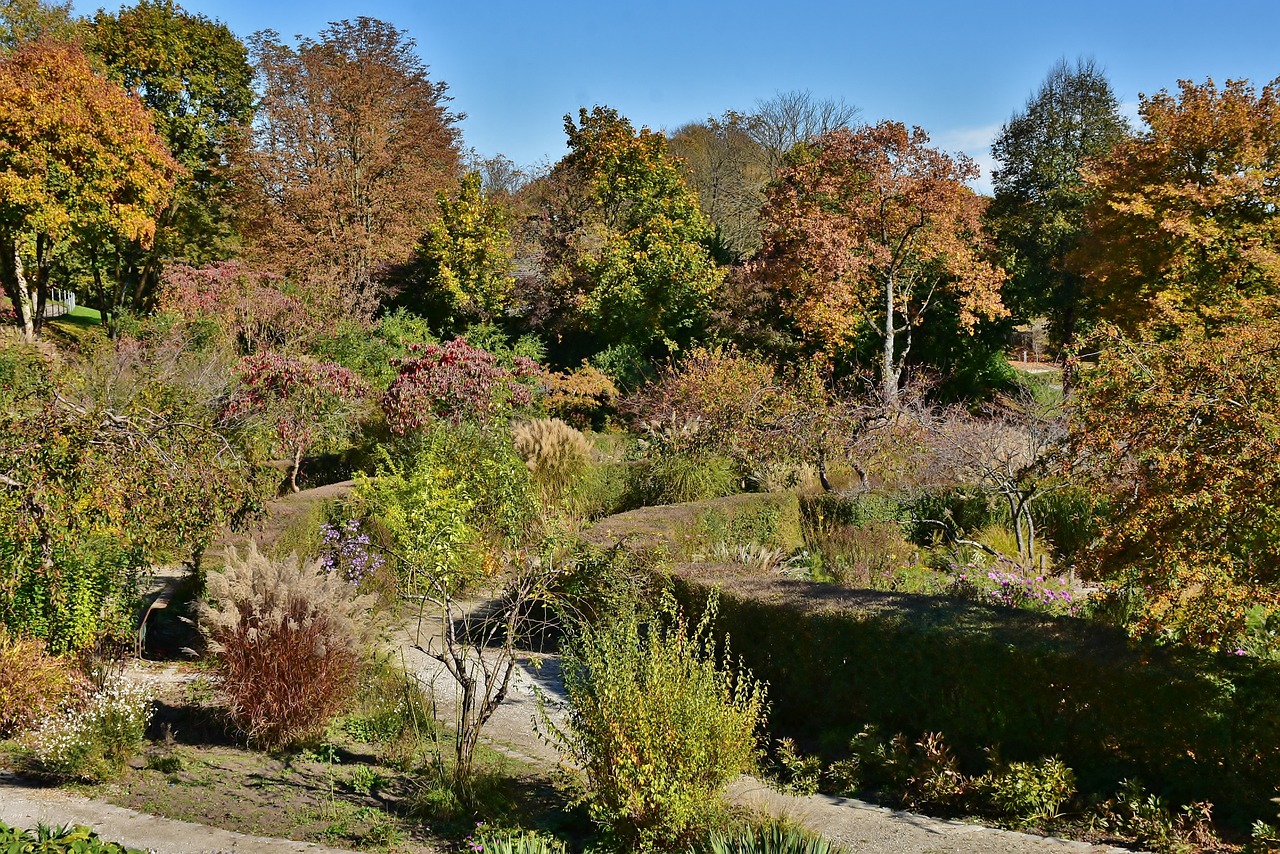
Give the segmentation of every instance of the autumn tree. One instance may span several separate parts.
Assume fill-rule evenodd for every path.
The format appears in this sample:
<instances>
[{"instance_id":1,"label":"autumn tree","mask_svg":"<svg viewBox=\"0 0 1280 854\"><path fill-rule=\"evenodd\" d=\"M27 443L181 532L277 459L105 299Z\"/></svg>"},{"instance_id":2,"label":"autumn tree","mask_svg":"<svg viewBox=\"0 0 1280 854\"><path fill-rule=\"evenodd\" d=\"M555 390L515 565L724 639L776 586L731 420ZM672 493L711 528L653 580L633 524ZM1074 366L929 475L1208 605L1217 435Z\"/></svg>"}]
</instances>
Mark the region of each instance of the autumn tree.
<instances>
[{"instance_id":1,"label":"autumn tree","mask_svg":"<svg viewBox=\"0 0 1280 854\"><path fill-rule=\"evenodd\" d=\"M196 266L228 257L238 242L235 169L242 164L253 102L252 75L245 46L224 24L187 12L171 0L142 0L117 12L98 11L90 28L89 49L104 61L111 76L150 109L157 132L184 170L170 203L158 212L154 238L145 245L133 239L94 253L91 259L100 278L108 271L100 306L108 316L121 307L139 311L152 308L165 261L175 260Z\"/></svg>"},{"instance_id":2,"label":"autumn tree","mask_svg":"<svg viewBox=\"0 0 1280 854\"><path fill-rule=\"evenodd\" d=\"M383 21L365 17L331 24L316 39L302 38L296 47L286 46L272 30L258 33L250 40L260 91L252 160L262 194L262 207L254 231L262 254L276 271L337 291L350 306L367 310L384 266L405 263L434 215L436 191L451 188L459 177L459 115L447 109L446 84L431 80L408 34Z\"/></svg>"},{"instance_id":3,"label":"autumn tree","mask_svg":"<svg viewBox=\"0 0 1280 854\"><path fill-rule=\"evenodd\" d=\"M628 121L610 108L596 107L590 112L582 108L577 121L564 117L570 153L558 163L544 184L541 217L542 274L550 316L540 322L552 332L577 337L583 348L596 352L611 347L633 360L667 353L687 346L703 330L721 276L704 244L712 228L699 208L696 195L685 184L680 166L669 156L665 137L644 127L637 133Z\"/></svg>"},{"instance_id":4,"label":"autumn tree","mask_svg":"<svg viewBox=\"0 0 1280 854\"><path fill-rule=\"evenodd\" d=\"M69 0L59 3L42 0L0 0L0 54L13 50L24 44L41 40L74 41L81 35L80 21L72 16L72 4Z\"/></svg>"},{"instance_id":5,"label":"autumn tree","mask_svg":"<svg viewBox=\"0 0 1280 854\"><path fill-rule=\"evenodd\" d=\"M1020 318L1048 317L1050 345L1060 348L1071 343L1083 311L1084 283L1079 274L1068 269L1065 258L1087 239L1083 212L1093 193L1079 170L1088 160L1103 158L1130 133L1103 69L1091 60L1080 59L1072 67L1064 59L1054 65L1036 93L1002 128L991 149L999 165L992 174L995 197L986 214L1010 279L1002 291L1003 302Z\"/></svg>"},{"instance_id":6,"label":"autumn tree","mask_svg":"<svg viewBox=\"0 0 1280 854\"><path fill-rule=\"evenodd\" d=\"M1083 371L1071 421L1074 473L1108 498L1112 506L1084 568L1130 595L1137 606L1136 631L1221 648L1237 640L1251 611L1280 611L1280 430L1280 306L1272 299L1245 302L1213 318L1218 333L1207 337L1197 328L1178 329L1167 341L1131 337L1107 326L1096 366Z\"/></svg>"},{"instance_id":7,"label":"autumn tree","mask_svg":"<svg viewBox=\"0 0 1280 854\"><path fill-rule=\"evenodd\" d=\"M66 44L36 41L0 58L0 280L29 339L39 330L55 267L70 248L97 252L120 241L134 241L146 248L154 241L156 213L168 203L179 167L165 149L143 104L94 71L82 50Z\"/></svg>"},{"instance_id":8,"label":"autumn tree","mask_svg":"<svg viewBox=\"0 0 1280 854\"><path fill-rule=\"evenodd\" d=\"M786 166L788 153L799 143L811 143L825 134L841 129L850 130L860 114L860 109L840 99L819 99L809 90L778 91L771 98L758 100L754 111L745 118L744 127L763 152L770 174L776 175Z\"/></svg>"},{"instance_id":9,"label":"autumn tree","mask_svg":"<svg viewBox=\"0 0 1280 854\"><path fill-rule=\"evenodd\" d=\"M430 319L436 329L458 330L470 323L490 321L502 316L510 302L514 285L512 240L510 229L511 214L508 206L483 189L481 172L475 171L464 176L454 196L438 190L436 204L439 215L429 226L417 248L416 256L397 299L398 303Z\"/></svg>"},{"instance_id":10,"label":"autumn tree","mask_svg":"<svg viewBox=\"0 0 1280 854\"><path fill-rule=\"evenodd\" d=\"M1093 200L1085 212L1090 238L1071 259L1086 278L1089 293L1123 329L1132 331L1143 321L1180 315L1194 322L1205 322L1222 307L1255 296L1280 294L1280 82L1278 78L1258 92L1246 81L1229 81L1224 88L1181 80L1176 95L1166 91L1140 98L1140 113L1148 129L1116 147L1110 155L1089 165L1084 174Z\"/></svg>"},{"instance_id":11,"label":"autumn tree","mask_svg":"<svg viewBox=\"0 0 1280 854\"><path fill-rule=\"evenodd\" d=\"M747 130L748 117L730 111L723 116L685 125L671 135L667 144L671 153L682 160L690 187L696 191L700 207L715 228L713 249L722 261L739 261L754 255L761 246L759 212L764 200L764 188L769 176L766 152Z\"/></svg>"},{"instance_id":12,"label":"autumn tree","mask_svg":"<svg viewBox=\"0 0 1280 854\"><path fill-rule=\"evenodd\" d=\"M811 146L800 146L771 188L764 212L766 242L757 268L781 295L784 308L813 345L832 354L848 353L861 335L878 339L881 394L887 405L894 405L914 334L941 296L955 298L961 327L972 330L980 320L1006 314L999 297L1005 271L987 260L990 248L980 225L984 202L963 184L978 174L970 159L929 148L926 132L888 121L856 131L836 130L821 137Z\"/></svg>"}]
</instances>

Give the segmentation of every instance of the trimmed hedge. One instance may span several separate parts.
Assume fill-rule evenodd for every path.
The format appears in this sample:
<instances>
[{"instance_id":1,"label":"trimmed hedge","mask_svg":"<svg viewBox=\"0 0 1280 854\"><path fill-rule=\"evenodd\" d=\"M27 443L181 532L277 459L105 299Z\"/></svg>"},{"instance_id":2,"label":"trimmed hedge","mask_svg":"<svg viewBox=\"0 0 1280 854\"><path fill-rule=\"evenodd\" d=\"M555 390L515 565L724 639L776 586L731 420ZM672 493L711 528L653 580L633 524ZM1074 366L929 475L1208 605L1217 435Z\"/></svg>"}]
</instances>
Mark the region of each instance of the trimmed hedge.
<instances>
[{"instance_id":1,"label":"trimmed hedge","mask_svg":"<svg viewBox=\"0 0 1280 854\"><path fill-rule=\"evenodd\" d=\"M1212 801L1218 818L1238 827L1272 815L1280 776L1280 666L1241 657L1135 645L1120 631L1072 618L1055 618L936 597L847 590L828 585L755 578L738 580L720 594L719 630L730 633L734 652L770 689L773 734L794 736L836 758L849 738L866 723L913 738L940 731L970 770L982 768L985 748L997 746L1005 761L1032 761L1056 754L1076 772L1082 791L1108 795L1123 778L1134 778L1175 804ZM706 600L708 581L676 577L677 593L687 610Z\"/></svg>"}]
</instances>

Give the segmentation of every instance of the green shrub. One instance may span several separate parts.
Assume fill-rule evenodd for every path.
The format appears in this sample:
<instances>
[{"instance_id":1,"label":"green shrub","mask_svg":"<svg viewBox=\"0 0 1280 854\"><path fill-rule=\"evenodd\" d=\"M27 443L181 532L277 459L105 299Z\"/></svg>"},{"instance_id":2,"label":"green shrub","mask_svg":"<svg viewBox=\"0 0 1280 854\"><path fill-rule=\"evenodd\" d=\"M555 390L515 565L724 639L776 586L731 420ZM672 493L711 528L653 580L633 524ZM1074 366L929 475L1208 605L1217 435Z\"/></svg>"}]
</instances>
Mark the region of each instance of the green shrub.
<instances>
[{"instance_id":1,"label":"green shrub","mask_svg":"<svg viewBox=\"0 0 1280 854\"><path fill-rule=\"evenodd\" d=\"M1026 825L1050 825L1057 820L1062 809L1076 793L1075 773L1055 756L1035 763L1013 762L1006 765L997 762L993 769L974 783L983 797L1002 814Z\"/></svg>"},{"instance_id":2,"label":"green shrub","mask_svg":"<svg viewBox=\"0 0 1280 854\"><path fill-rule=\"evenodd\" d=\"M140 750L152 709L152 693L150 688L130 681L120 674L110 674L82 706L68 709L48 719L29 738L30 759L35 769L58 779L96 782L111 779L122 773L128 762Z\"/></svg>"},{"instance_id":3,"label":"green shrub","mask_svg":"<svg viewBox=\"0 0 1280 854\"><path fill-rule=\"evenodd\" d=\"M1088 546L1095 541L1101 529L1101 523L1107 512L1105 499L1094 492L1078 486L1070 486L1046 492L1031 505L1032 516L1039 535L1053 545L1057 563L1072 565Z\"/></svg>"},{"instance_id":4,"label":"green shrub","mask_svg":"<svg viewBox=\"0 0 1280 854\"><path fill-rule=\"evenodd\" d=\"M380 756L398 765L412 765L429 749L437 730L431 702L418 680L406 672L389 654L375 656L362 663L352 709L336 723L338 728L353 741L376 745Z\"/></svg>"},{"instance_id":5,"label":"green shrub","mask_svg":"<svg viewBox=\"0 0 1280 854\"><path fill-rule=\"evenodd\" d=\"M759 755L757 731L765 710L764 687L727 657L717 655L710 634L717 606L713 597L696 626L690 626L669 597L653 621L644 626L634 613L595 627L586 627L572 644L565 665L565 686L569 699L568 720L562 729L548 723L551 738L585 777L583 798L591 815L610 835L641 852L687 843L720 807L720 789L734 777L753 768Z\"/></svg>"},{"instance_id":6,"label":"green shrub","mask_svg":"<svg viewBox=\"0 0 1280 854\"><path fill-rule=\"evenodd\" d=\"M689 854L842 854L843 849L830 843L822 837L795 826L775 821L761 826L753 826L730 832L713 832L704 844L689 849Z\"/></svg>"},{"instance_id":7,"label":"green shrub","mask_svg":"<svg viewBox=\"0 0 1280 854\"><path fill-rule=\"evenodd\" d=\"M447 579L458 590L482 576L497 549L520 542L528 533L536 514L537 502L529 470L516 453L505 430L468 425L448 426L437 423L408 440L402 447L403 455L397 458L384 451L375 477L357 477L351 508L372 521L386 535L399 560L396 565L404 592L419 593L430 580Z\"/></svg>"},{"instance_id":8,"label":"green shrub","mask_svg":"<svg viewBox=\"0 0 1280 854\"><path fill-rule=\"evenodd\" d=\"M656 450L641 458L637 466L636 485L640 503L647 506L684 503L711 499L730 495L741 491L741 478L733 461L727 457L711 453L687 453L668 450Z\"/></svg>"},{"instance_id":9,"label":"green shrub","mask_svg":"<svg viewBox=\"0 0 1280 854\"><path fill-rule=\"evenodd\" d=\"M39 854L144 854L140 849L128 849L116 843L102 841L94 831L87 827L78 825L50 826L40 823L34 830L22 830L0 822L0 850L7 852Z\"/></svg>"},{"instance_id":10,"label":"green shrub","mask_svg":"<svg viewBox=\"0 0 1280 854\"><path fill-rule=\"evenodd\" d=\"M988 495L977 489L956 487L949 489L923 492L903 503L903 519L907 523L905 531L907 538L918 545L929 545L940 537L945 541L950 541L964 533L980 531L992 523L996 518L995 511Z\"/></svg>"},{"instance_id":11,"label":"green shrub","mask_svg":"<svg viewBox=\"0 0 1280 854\"><path fill-rule=\"evenodd\" d=\"M210 603L200 608L201 629L208 640L232 720L250 741L272 749L314 736L344 707L356 687L357 665L373 633L367 615L374 599L357 595L354 587L337 573L325 573L319 562L302 563L295 557L276 562L261 555L252 544L244 559L230 549L224 569L208 575L207 586Z\"/></svg>"},{"instance_id":12,"label":"green shrub","mask_svg":"<svg viewBox=\"0 0 1280 854\"><path fill-rule=\"evenodd\" d=\"M1159 781L1157 795L1179 805L1212 800L1224 825L1244 831L1257 819L1270 819L1280 763L1280 664L1266 660L1135 643L1122 631L1090 621L987 606L933 596L827 590L819 597L795 599L779 581L749 597L722 591L718 627L733 636L736 650L756 675L771 685L771 736L823 733L823 754L829 761L845 755L850 734L869 722L888 732L943 732L964 773L982 772L986 749L998 744L1004 760L1034 763L1053 755L1074 771L1081 792L1106 792L1125 776ZM678 597L690 608L706 596L706 585L675 578Z\"/></svg>"}]
</instances>

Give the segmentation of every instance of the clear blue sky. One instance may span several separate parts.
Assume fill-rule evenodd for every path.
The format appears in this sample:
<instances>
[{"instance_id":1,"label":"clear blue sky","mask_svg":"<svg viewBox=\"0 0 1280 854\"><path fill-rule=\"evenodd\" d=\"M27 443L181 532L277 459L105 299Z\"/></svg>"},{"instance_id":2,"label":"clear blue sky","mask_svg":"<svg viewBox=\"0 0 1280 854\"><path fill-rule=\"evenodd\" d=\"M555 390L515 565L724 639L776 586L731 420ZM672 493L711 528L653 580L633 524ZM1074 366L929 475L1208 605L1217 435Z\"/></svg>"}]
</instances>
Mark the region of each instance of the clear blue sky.
<instances>
[{"instance_id":1,"label":"clear blue sky","mask_svg":"<svg viewBox=\"0 0 1280 854\"><path fill-rule=\"evenodd\" d=\"M841 97L861 108L864 120L889 118L924 127L940 147L968 152L988 171L987 145L1004 121L1023 104L1058 57L1091 56L1106 68L1118 97L1133 115L1139 94L1175 87L1178 79L1247 78L1259 86L1280 76L1280 0L1099 0L992 2L794 0L791 4L738 0L548 2L401 0L179 0L185 8L222 20L243 38L264 27L286 36L315 34L329 21L365 15L384 19L410 32L434 79L449 83L454 108L468 114L463 126L466 144L485 156L501 152L523 166L557 159L564 153L563 114L596 104L611 105L638 125L669 129L731 108L745 110L779 90L809 89L818 97ZM102 3L76 0L77 12L90 13Z\"/></svg>"}]
</instances>

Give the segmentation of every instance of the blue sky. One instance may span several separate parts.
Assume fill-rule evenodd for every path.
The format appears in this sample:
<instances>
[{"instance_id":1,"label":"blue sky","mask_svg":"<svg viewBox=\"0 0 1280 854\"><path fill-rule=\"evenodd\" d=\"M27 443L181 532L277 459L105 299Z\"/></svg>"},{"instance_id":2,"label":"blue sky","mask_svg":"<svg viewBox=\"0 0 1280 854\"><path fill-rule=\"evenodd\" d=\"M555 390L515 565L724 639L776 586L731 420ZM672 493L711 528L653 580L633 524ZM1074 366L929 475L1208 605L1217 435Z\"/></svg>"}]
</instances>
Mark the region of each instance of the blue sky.
<instances>
[{"instance_id":1,"label":"blue sky","mask_svg":"<svg viewBox=\"0 0 1280 854\"><path fill-rule=\"evenodd\" d=\"M596 104L611 105L638 125L669 129L729 109L746 110L778 90L809 89L818 97L842 98L860 107L865 121L889 118L924 127L940 147L970 153L984 169L979 189L989 188L987 146L1000 127L1025 101L1058 57L1091 56L1106 68L1118 97L1134 115L1139 94L1175 87L1178 79L1247 78L1259 86L1280 76L1280 0L1221 0L1217 2L1098 0L998 2L777 2L706 0L631 2L460 2L372 0L363 4L330 0L179 0L183 6L226 22L240 37L268 27L286 36L315 34L329 21L366 15L389 21L410 32L434 79L449 83L454 108L468 114L462 126L467 145L484 155L502 153L522 165L556 160L564 153L563 114ZM77 12L92 12L99 4L77 0Z\"/></svg>"}]
</instances>

